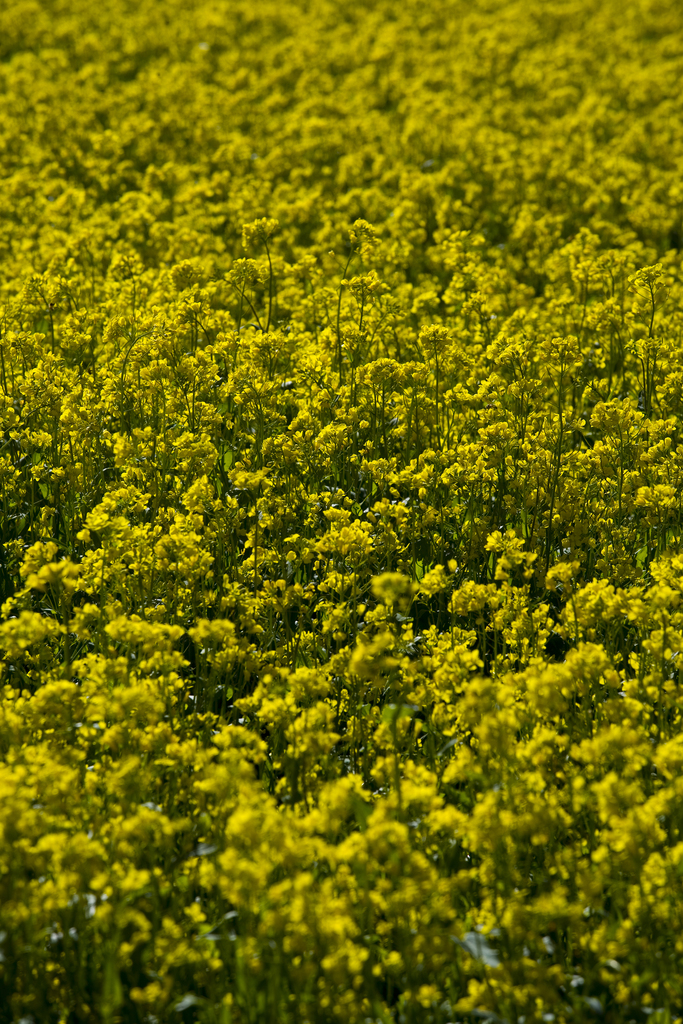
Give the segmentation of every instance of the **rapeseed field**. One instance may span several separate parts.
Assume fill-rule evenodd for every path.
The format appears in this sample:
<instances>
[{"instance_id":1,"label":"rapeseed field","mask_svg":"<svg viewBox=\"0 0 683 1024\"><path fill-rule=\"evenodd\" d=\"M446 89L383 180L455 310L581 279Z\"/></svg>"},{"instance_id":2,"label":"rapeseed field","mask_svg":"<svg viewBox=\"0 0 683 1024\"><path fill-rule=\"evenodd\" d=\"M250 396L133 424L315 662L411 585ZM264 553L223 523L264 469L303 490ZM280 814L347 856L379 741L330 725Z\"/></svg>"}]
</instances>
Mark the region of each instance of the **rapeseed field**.
<instances>
[{"instance_id":1,"label":"rapeseed field","mask_svg":"<svg viewBox=\"0 0 683 1024\"><path fill-rule=\"evenodd\" d=\"M683 1017L683 10L678 0L101 0L5 0L0 7L0 655L0 1024L584 1024L672 1024Z\"/></svg>"}]
</instances>

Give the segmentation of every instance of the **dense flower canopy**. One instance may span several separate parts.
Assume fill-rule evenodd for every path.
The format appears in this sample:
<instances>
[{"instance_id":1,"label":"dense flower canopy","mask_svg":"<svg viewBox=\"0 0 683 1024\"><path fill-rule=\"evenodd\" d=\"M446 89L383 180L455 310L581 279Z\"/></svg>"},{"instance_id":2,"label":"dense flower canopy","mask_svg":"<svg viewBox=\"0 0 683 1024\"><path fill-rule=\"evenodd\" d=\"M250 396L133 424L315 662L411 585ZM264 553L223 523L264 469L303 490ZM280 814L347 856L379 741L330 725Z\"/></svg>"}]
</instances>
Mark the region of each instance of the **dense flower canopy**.
<instances>
[{"instance_id":1,"label":"dense flower canopy","mask_svg":"<svg viewBox=\"0 0 683 1024\"><path fill-rule=\"evenodd\" d=\"M366 0L6 0L0 9L0 655L0 1024L390 1024L629 1022L667 1024L683 1016L683 569L681 487L683 480L683 8L674 0Z\"/></svg>"}]
</instances>

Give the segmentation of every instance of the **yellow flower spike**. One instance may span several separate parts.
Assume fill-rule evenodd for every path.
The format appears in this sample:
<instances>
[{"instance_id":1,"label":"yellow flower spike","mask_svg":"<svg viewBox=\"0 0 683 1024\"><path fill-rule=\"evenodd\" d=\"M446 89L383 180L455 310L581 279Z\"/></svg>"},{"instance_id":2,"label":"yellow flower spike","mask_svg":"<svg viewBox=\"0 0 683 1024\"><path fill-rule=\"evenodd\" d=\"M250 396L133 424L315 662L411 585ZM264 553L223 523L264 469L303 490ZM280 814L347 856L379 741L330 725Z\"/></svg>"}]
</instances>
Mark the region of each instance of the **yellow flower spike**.
<instances>
[{"instance_id":1,"label":"yellow flower spike","mask_svg":"<svg viewBox=\"0 0 683 1024\"><path fill-rule=\"evenodd\" d=\"M265 242L273 236L279 227L279 221L274 218L262 217L248 224L244 224L242 228L242 238L243 246L246 248L255 241Z\"/></svg>"},{"instance_id":2,"label":"yellow flower spike","mask_svg":"<svg viewBox=\"0 0 683 1024\"><path fill-rule=\"evenodd\" d=\"M29 573L26 579L26 588L44 591L49 587L55 587L68 593L75 589L80 571L80 566L74 563L69 558L59 562L51 562L40 567L38 572Z\"/></svg>"}]
</instances>

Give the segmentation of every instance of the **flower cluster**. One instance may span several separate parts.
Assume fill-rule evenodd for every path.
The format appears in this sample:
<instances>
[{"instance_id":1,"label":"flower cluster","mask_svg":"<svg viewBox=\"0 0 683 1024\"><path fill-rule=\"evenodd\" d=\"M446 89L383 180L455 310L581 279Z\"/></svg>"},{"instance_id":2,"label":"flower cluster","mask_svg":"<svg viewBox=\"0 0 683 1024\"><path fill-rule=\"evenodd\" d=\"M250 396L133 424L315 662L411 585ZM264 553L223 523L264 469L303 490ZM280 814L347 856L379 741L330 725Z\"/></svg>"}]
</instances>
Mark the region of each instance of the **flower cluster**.
<instances>
[{"instance_id":1,"label":"flower cluster","mask_svg":"<svg viewBox=\"0 0 683 1024\"><path fill-rule=\"evenodd\" d=\"M682 8L673 0L472 0L379 0L363 6L346 0L141 0L12 0L0 9L0 927L0 1024L449 1024L453 1022L668 1024L683 1017L683 363Z\"/></svg>"}]
</instances>

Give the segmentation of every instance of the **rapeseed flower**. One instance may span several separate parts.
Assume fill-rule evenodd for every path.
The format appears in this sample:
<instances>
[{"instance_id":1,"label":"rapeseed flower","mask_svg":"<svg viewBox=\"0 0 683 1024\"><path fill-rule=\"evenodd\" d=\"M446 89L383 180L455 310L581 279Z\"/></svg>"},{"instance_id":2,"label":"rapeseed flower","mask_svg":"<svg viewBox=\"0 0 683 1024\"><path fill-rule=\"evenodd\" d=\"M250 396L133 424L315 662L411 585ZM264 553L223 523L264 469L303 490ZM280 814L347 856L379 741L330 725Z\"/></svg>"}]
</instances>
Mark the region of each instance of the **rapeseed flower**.
<instances>
[{"instance_id":1,"label":"rapeseed flower","mask_svg":"<svg viewBox=\"0 0 683 1024\"><path fill-rule=\"evenodd\" d=\"M591 4L581 0L403 3L150 2L15 0L0 11L0 425L0 1024L231 1023L446 1024L455 1020L669 1022L682 1019L683 595L683 401L680 143L683 16L673 0Z\"/></svg>"}]
</instances>

